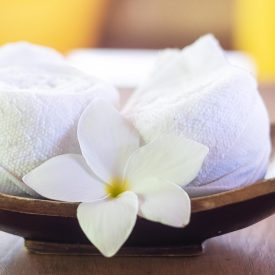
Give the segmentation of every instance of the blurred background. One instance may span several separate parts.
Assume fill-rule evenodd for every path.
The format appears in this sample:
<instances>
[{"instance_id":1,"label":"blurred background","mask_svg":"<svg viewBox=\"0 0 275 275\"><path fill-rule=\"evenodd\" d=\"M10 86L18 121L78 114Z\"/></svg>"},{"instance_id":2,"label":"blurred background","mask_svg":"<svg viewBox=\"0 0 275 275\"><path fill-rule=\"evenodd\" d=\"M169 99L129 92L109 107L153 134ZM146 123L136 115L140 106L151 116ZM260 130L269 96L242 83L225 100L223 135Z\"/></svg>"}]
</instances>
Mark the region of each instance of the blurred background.
<instances>
[{"instance_id":1,"label":"blurred background","mask_svg":"<svg viewBox=\"0 0 275 275\"><path fill-rule=\"evenodd\" d=\"M0 0L0 44L20 40L24 40L53 47L65 54L77 48L124 48L147 49L159 49L169 47L183 47L192 42L200 36L206 33L212 33L218 38L225 49L243 51L249 54L257 64L257 74L261 81L275 81L275 0L166 0L47 0Z\"/></svg>"}]
</instances>

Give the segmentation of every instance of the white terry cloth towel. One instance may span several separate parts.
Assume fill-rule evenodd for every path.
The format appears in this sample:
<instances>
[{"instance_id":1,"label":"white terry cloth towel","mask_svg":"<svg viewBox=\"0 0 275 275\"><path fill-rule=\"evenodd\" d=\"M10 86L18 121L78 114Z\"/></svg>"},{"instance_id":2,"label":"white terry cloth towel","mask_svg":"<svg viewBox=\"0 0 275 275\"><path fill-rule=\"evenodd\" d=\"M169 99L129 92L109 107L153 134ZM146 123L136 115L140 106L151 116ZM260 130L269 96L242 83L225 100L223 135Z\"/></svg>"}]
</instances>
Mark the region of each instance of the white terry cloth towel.
<instances>
[{"instance_id":1,"label":"white terry cloth towel","mask_svg":"<svg viewBox=\"0 0 275 275\"><path fill-rule=\"evenodd\" d=\"M80 115L88 104L97 97L103 98L114 104L118 103L118 92L107 84L83 73L68 65L63 57L54 50L25 43L16 43L0 47L0 192L8 194L26 196L37 196L21 180L24 175L51 157L67 153L80 153L77 137L77 125Z\"/></svg>"},{"instance_id":2,"label":"white terry cloth towel","mask_svg":"<svg viewBox=\"0 0 275 275\"><path fill-rule=\"evenodd\" d=\"M210 151L197 178L184 188L192 196L202 196L221 192L252 183L264 177L267 167L270 151L269 122L266 109L258 92L256 81L250 73L228 63L223 51L216 40L212 35L206 35L182 50L165 50L160 56L151 75L134 93L128 102L123 111L138 130L146 142L152 141L156 136L166 133L173 133L187 137L208 146Z\"/></svg>"}]
</instances>

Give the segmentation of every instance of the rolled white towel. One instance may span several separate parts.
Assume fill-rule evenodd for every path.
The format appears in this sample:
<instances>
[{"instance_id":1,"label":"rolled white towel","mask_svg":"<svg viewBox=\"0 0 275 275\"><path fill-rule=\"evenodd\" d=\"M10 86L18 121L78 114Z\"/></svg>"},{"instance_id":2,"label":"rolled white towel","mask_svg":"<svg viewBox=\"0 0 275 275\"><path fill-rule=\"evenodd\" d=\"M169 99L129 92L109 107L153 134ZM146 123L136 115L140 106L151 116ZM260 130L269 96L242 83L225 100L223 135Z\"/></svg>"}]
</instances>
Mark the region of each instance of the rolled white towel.
<instances>
[{"instance_id":1,"label":"rolled white towel","mask_svg":"<svg viewBox=\"0 0 275 275\"><path fill-rule=\"evenodd\" d=\"M108 85L69 66L61 55L53 50L43 47L36 46L26 43L14 43L0 48L0 192L16 195L36 195L26 187L21 180L22 176L48 159L57 155L67 153L80 153L76 132L78 119L85 108L95 97L102 97L114 104L118 104L118 94L116 90Z\"/></svg>"},{"instance_id":2,"label":"rolled white towel","mask_svg":"<svg viewBox=\"0 0 275 275\"><path fill-rule=\"evenodd\" d=\"M158 135L172 132L192 139L208 146L210 151L197 178L185 188L191 196L207 195L224 191L254 182L264 177L267 167L270 151L269 122L266 109L258 92L256 81L250 73L228 63L221 48L215 38L211 35L206 35L182 50L165 50L160 56L151 75L133 94L123 111L133 123L147 143L152 140Z\"/></svg>"}]
</instances>

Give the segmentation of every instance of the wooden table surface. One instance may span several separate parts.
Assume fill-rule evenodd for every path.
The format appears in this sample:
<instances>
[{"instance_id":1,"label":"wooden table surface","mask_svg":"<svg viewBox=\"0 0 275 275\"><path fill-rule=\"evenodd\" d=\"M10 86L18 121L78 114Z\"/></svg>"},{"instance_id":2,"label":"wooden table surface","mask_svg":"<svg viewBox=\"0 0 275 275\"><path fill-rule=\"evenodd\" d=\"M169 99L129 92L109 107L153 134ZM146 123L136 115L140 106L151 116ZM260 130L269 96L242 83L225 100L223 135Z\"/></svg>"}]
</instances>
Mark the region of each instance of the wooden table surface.
<instances>
[{"instance_id":1,"label":"wooden table surface","mask_svg":"<svg viewBox=\"0 0 275 275\"><path fill-rule=\"evenodd\" d=\"M185 258L181 257L175 258L126 258L116 257L109 259L103 257L79 256L36 255L28 253L24 247L23 239L0 231L0 274L16 275L57 274L92 274L107 275L117 274L121 275L126 274L159 274L171 275L176 274L191 274L195 275L200 274L223 275L232 274L236 275L240 274L271 275L275 275L275 215L269 218L245 229L209 240L205 244L205 253L201 256ZM267 86L263 95L269 106L271 119L275 123L275 108L271 107L275 105L275 86Z\"/></svg>"}]
</instances>

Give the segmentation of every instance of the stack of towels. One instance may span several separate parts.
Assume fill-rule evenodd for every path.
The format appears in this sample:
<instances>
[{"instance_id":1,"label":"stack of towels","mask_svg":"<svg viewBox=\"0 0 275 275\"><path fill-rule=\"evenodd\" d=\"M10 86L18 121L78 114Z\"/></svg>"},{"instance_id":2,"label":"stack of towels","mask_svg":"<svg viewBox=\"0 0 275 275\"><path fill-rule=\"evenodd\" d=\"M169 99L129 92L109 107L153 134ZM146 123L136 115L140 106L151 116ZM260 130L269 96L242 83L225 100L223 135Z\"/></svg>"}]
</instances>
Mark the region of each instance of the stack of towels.
<instances>
[{"instance_id":1,"label":"stack of towels","mask_svg":"<svg viewBox=\"0 0 275 275\"><path fill-rule=\"evenodd\" d=\"M133 94L122 111L137 129L145 142L150 142L160 134L173 133L192 139L208 146L210 151L197 178L185 188L191 196L201 196L224 191L255 182L265 176L270 152L269 125L267 113L258 91L255 79L249 72L232 65L227 61L224 52L214 37L208 34L182 50L166 50L161 53L154 69L147 79ZM21 177L46 160L59 154L80 152L76 134L76 127L81 111L96 97L102 97L114 104L118 102L118 95L115 89L68 66L62 57L53 50L21 43L2 47L0 53L0 191L11 194L37 196L21 182Z\"/></svg>"}]
</instances>

